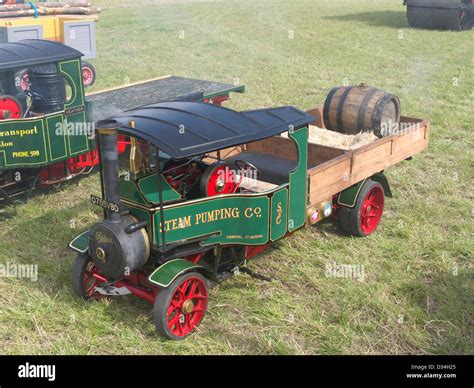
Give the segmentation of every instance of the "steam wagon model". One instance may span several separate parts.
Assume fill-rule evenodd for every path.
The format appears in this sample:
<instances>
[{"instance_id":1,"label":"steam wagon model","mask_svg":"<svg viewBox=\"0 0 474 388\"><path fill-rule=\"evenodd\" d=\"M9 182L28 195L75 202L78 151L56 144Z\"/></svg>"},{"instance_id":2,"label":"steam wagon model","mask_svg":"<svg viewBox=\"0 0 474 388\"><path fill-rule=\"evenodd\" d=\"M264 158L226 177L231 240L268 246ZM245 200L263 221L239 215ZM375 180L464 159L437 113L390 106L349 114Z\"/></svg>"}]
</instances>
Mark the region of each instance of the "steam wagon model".
<instances>
[{"instance_id":1,"label":"steam wagon model","mask_svg":"<svg viewBox=\"0 0 474 388\"><path fill-rule=\"evenodd\" d=\"M219 104L228 99L231 92L243 92L245 87L227 84L170 76L105 91L86 96L84 92L81 67L82 53L68 46L44 40L25 40L20 42L0 44L0 203L12 204L22 194L30 195L34 188L55 185L80 175L89 173L99 162L94 137L93 122L123 110L155 102L178 99L204 101ZM120 153L129 148L129 144L121 139L119 143ZM26 80L22 76L26 71L30 77Z\"/></svg>"},{"instance_id":2,"label":"steam wagon model","mask_svg":"<svg viewBox=\"0 0 474 388\"><path fill-rule=\"evenodd\" d=\"M474 22L474 0L405 0L404 3L407 7L407 16L410 26L416 28L437 29L458 30L456 31L472 29Z\"/></svg>"},{"instance_id":3,"label":"steam wagon model","mask_svg":"<svg viewBox=\"0 0 474 388\"><path fill-rule=\"evenodd\" d=\"M129 110L97 123L98 139L100 146L102 196L91 196L91 202L104 208L104 219L74 238L68 246L78 254L73 269L73 290L83 299L100 299L108 296L132 294L154 305L153 318L157 331L169 339L181 339L189 335L202 321L208 305L208 287L219 283L239 270L250 272L243 265L274 242L289 236L306 225L312 225L330 216L336 217L345 233L357 236L367 236L374 232L381 220L386 196L391 194L383 170L412 156L428 147L429 123L423 120L401 117L401 123L406 124L404 133L383 137L352 152L308 142L308 134L313 124L324 128L323 111L320 107L306 113L292 106L241 112L210 104L178 101L160 103ZM132 146L129 159L120 164L117 146L119 135L129 138Z\"/></svg>"}]
</instances>

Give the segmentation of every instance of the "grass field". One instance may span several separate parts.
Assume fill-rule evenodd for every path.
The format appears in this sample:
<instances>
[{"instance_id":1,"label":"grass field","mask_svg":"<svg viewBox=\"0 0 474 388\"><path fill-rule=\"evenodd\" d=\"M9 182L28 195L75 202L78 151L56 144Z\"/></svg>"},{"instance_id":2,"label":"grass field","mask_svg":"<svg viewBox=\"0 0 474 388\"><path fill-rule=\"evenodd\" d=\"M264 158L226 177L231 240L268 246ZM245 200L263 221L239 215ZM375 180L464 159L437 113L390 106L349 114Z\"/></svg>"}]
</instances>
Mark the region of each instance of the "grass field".
<instances>
[{"instance_id":1,"label":"grass field","mask_svg":"<svg viewBox=\"0 0 474 388\"><path fill-rule=\"evenodd\" d=\"M409 29L401 0L238 1L122 1L102 0L94 2L105 8L98 26L98 59L94 60L99 76L95 90L168 74L247 84L247 94L237 96L227 105L240 110L289 104L306 109L321 104L332 86L364 82L392 91L401 97L403 114L428 119L433 123L430 150L386 172L395 196L387 202L383 222L376 234L364 240L342 236L330 221L302 231L276 245L249 265L250 269L275 279L269 284L241 274L212 290L208 314L196 334L181 343L166 341L156 335L151 320L151 305L131 297L97 303L84 303L74 296L69 282L74 255L65 248L71 238L100 218L100 211L89 204L89 193L99 193L97 174L69 184L48 194L38 193L28 204L0 211L0 263L39 264L38 282L0 277L0 354L462 354L474 354L473 198L474 30L461 33ZM365 280L326 277L326 266L334 263L364 265Z\"/></svg>"}]
</instances>

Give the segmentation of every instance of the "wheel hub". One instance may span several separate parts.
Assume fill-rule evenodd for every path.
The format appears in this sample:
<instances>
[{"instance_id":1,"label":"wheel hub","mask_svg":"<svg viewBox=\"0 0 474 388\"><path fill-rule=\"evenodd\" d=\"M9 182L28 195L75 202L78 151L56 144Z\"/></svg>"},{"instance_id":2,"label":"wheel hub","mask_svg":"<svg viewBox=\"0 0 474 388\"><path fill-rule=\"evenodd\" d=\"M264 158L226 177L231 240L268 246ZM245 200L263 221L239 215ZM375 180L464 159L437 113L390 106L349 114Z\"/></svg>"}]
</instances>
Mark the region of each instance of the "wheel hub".
<instances>
[{"instance_id":1,"label":"wheel hub","mask_svg":"<svg viewBox=\"0 0 474 388\"><path fill-rule=\"evenodd\" d=\"M185 314L187 314L191 313L194 308L194 304L192 300L191 299L187 299L183 304L182 308L182 312Z\"/></svg>"},{"instance_id":2,"label":"wheel hub","mask_svg":"<svg viewBox=\"0 0 474 388\"><path fill-rule=\"evenodd\" d=\"M217 192L221 192L223 191L225 187L225 183L224 179L219 179L218 181L217 179L216 186L216 190Z\"/></svg>"}]
</instances>

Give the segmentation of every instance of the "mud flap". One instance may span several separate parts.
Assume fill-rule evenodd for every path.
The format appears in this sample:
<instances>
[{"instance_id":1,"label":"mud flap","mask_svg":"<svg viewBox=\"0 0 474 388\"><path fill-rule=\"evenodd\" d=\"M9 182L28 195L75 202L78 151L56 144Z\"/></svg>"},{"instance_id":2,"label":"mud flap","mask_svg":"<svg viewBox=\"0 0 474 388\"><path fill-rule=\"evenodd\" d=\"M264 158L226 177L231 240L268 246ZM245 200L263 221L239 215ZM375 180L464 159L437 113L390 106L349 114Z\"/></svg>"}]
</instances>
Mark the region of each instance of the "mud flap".
<instances>
[{"instance_id":1,"label":"mud flap","mask_svg":"<svg viewBox=\"0 0 474 388\"><path fill-rule=\"evenodd\" d=\"M377 182L381 184L384 190L384 193L386 197L392 198L393 196L390 186L386 177L382 172L380 172L367 179L363 180L343 191L339 193L337 203L342 206L349 208L353 208L354 207L361 189L365 182L369 179Z\"/></svg>"},{"instance_id":2,"label":"mud flap","mask_svg":"<svg viewBox=\"0 0 474 388\"><path fill-rule=\"evenodd\" d=\"M345 190L339 193L337 203L342 206L350 208L354 208L359 193L363 185L367 180L367 179L364 180L359 182Z\"/></svg>"},{"instance_id":3,"label":"mud flap","mask_svg":"<svg viewBox=\"0 0 474 388\"><path fill-rule=\"evenodd\" d=\"M69 243L68 248L72 250L82 254L86 253L89 247L89 230L86 230L77 236Z\"/></svg>"},{"instance_id":4,"label":"mud flap","mask_svg":"<svg viewBox=\"0 0 474 388\"><path fill-rule=\"evenodd\" d=\"M374 181L379 182L382 186L383 187L385 196L389 198L393 198L393 196L388 180L385 175L381 172L372 176L370 179Z\"/></svg>"}]
</instances>

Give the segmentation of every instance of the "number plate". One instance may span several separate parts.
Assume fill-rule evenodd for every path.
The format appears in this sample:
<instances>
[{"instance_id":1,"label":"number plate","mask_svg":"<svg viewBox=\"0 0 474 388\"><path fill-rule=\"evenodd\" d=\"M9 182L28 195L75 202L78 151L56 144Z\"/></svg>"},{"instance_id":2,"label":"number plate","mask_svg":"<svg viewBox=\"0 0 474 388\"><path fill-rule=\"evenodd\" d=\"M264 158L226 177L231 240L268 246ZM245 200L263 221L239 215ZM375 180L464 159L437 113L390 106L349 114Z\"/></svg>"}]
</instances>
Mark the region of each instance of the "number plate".
<instances>
[{"instance_id":1,"label":"number plate","mask_svg":"<svg viewBox=\"0 0 474 388\"><path fill-rule=\"evenodd\" d=\"M91 195L91 203L98 206L111 211L118 213L120 212L120 208L118 204L115 204L108 201L104 199Z\"/></svg>"}]
</instances>

